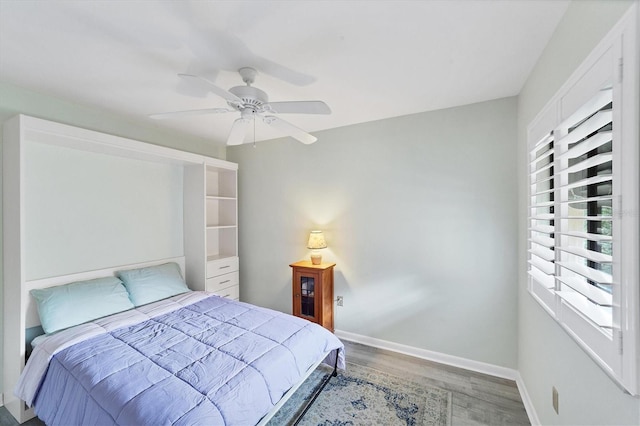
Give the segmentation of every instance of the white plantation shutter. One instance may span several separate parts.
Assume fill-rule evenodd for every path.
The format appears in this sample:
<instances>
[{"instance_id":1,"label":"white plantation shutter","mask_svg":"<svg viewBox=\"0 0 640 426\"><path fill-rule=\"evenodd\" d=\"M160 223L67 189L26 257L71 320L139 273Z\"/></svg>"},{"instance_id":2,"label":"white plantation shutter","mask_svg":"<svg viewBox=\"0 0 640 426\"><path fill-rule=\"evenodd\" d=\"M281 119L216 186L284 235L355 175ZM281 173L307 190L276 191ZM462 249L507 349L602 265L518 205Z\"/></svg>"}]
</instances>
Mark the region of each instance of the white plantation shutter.
<instances>
[{"instance_id":1,"label":"white plantation shutter","mask_svg":"<svg viewBox=\"0 0 640 426\"><path fill-rule=\"evenodd\" d=\"M529 127L528 180L528 288L530 293L546 310L607 373L633 395L640 394L640 367L638 360L640 345L640 215L640 87L633 77L638 75L635 19L626 18L617 33L613 31L592 53Z\"/></svg>"},{"instance_id":2,"label":"white plantation shutter","mask_svg":"<svg viewBox=\"0 0 640 426\"><path fill-rule=\"evenodd\" d=\"M555 244L554 210L555 206L554 195L554 136L550 133L543 137L534 147L530 154L529 172L530 186L529 233L529 273L539 284L548 289L553 289L555 285L554 278L555 268L554 264L555 256L554 248Z\"/></svg>"},{"instance_id":3,"label":"white plantation shutter","mask_svg":"<svg viewBox=\"0 0 640 426\"><path fill-rule=\"evenodd\" d=\"M558 184L558 235L556 248L556 291L560 297L608 334L613 327L612 296L613 274L612 270L613 254L613 237L612 232L614 187L613 176L613 100L611 88L605 88L599 92L581 108L559 126L559 133L565 134L557 142L556 150L559 154L556 164L556 176Z\"/></svg>"}]
</instances>

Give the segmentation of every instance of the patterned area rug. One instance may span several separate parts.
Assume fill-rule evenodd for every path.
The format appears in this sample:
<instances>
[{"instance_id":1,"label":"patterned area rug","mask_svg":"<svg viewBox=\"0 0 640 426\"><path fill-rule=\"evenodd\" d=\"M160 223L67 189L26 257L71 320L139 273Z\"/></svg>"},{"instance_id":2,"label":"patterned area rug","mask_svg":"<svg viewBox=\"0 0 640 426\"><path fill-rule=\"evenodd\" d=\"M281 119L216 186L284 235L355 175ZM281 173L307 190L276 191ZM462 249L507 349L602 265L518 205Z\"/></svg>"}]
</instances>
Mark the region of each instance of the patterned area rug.
<instances>
[{"instance_id":1,"label":"patterned area rug","mask_svg":"<svg viewBox=\"0 0 640 426\"><path fill-rule=\"evenodd\" d=\"M451 417L451 393L441 389L416 384L383 372L354 364L347 364L347 370L332 379L299 424L309 426L405 425L410 426L436 425L449 426ZM305 401L309 399L324 377L330 373L331 369L325 366L319 366L271 420L267 426L291 425L302 409Z\"/></svg>"}]
</instances>

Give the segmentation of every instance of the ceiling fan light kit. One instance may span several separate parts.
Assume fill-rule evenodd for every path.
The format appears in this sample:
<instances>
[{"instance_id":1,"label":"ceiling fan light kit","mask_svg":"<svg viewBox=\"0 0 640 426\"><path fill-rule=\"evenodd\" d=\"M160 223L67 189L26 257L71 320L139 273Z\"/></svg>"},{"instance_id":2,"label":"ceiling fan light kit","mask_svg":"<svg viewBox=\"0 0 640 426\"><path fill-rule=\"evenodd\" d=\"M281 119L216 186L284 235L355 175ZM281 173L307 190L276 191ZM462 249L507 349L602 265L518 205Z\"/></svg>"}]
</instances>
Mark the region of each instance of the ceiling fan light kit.
<instances>
[{"instance_id":1,"label":"ceiling fan light kit","mask_svg":"<svg viewBox=\"0 0 640 426\"><path fill-rule=\"evenodd\" d=\"M188 74L177 74L182 78L189 81L195 81L206 86L211 92L224 99L231 108L213 108L162 113L149 115L155 119L163 119L205 114L214 114L230 112L240 112L240 118L236 119L231 127L227 141L227 145L239 145L244 143L245 135L250 123L258 117L262 119L266 124L271 125L287 135L292 137L305 144L311 144L318 139L304 130L272 114L284 114L288 113L303 114L330 114L331 110L324 102L315 100L311 101L293 101L269 102L269 98L266 92L253 86L257 72L254 68L244 67L238 71L245 85L232 87L228 91L221 88L211 81L205 78Z\"/></svg>"}]
</instances>

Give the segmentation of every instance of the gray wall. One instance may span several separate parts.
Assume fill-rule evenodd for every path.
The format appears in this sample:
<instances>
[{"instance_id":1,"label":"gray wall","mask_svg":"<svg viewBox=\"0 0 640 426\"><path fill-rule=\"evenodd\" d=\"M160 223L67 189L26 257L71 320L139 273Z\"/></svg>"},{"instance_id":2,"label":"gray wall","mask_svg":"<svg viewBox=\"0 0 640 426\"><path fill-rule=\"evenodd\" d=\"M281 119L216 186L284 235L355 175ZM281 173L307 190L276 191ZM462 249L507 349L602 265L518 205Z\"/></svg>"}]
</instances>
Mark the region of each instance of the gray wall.
<instances>
[{"instance_id":1,"label":"gray wall","mask_svg":"<svg viewBox=\"0 0 640 426\"><path fill-rule=\"evenodd\" d=\"M203 139L195 138L164 130L155 126L143 116L138 122L133 122L110 112L91 108L38 93L4 83L0 83L0 124L9 118L19 113L115 135L220 158L224 158L225 149ZM2 296L2 291L0 291L0 359L3 354L2 345L3 341L2 336L4 319L1 314L3 305ZM0 392L6 392L2 387L2 365L0 361ZM0 265L2 261L2 248L0 243ZM0 267L0 283L2 279L2 268ZM2 225L0 207L0 231ZM0 147L2 139L2 132L0 132ZM180 243L174 241L172 247ZM0 206L3 199L0 195ZM138 261L134 258L131 263ZM0 156L0 170L2 162ZM2 189L0 181L0 194ZM0 290L4 288L0 285Z\"/></svg>"},{"instance_id":2,"label":"gray wall","mask_svg":"<svg viewBox=\"0 0 640 426\"><path fill-rule=\"evenodd\" d=\"M517 326L517 254L514 249L517 243L516 98L510 98L389 119L318 132L318 142L308 146L286 139L228 148L227 159L239 163L239 221L242 300L291 313L291 263L310 256L305 244L310 229L324 229L329 247L322 252L325 260L336 262L335 294L344 296L344 307L336 307L335 327L340 330L510 368L516 368Z\"/></svg>"},{"instance_id":3,"label":"gray wall","mask_svg":"<svg viewBox=\"0 0 640 426\"><path fill-rule=\"evenodd\" d=\"M578 1L571 4L518 98L518 114L519 218L519 332L518 367L540 420L542 424L584 425L589 424L640 424L640 400L629 396L619 389L586 354L531 297L526 290L526 240L527 236L526 187L526 127L571 74L629 7L631 1ZM553 385L559 390L560 414L556 414L552 408L551 397Z\"/></svg>"}]
</instances>

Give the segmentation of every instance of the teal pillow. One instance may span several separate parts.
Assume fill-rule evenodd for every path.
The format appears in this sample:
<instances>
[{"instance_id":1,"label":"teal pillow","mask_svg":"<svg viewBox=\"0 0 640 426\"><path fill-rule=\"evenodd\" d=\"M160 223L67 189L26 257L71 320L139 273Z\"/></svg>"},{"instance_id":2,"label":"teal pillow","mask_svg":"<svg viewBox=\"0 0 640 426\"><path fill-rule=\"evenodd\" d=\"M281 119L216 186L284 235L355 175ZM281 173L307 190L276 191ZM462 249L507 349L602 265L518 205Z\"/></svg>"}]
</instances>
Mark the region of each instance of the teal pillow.
<instances>
[{"instance_id":1,"label":"teal pillow","mask_svg":"<svg viewBox=\"0 0 640 426\"><path fill-rule=\"evenodd\" d=\"M134 307L130 300L127 292L121 281L115 277L106 277L92 280L76 282L64 285L40 289L31 290L30 293L36 300L42 327L45 333L50 333L112 314L130 309Z\"/></svg>"},{"instance_id":2,"label":"teal pillow","mask_svg":"<svg viewBox=\"0 0 640 426\"><path fill-rule=\"evenodd\" d=\"M135 306L139 306L170 297L174 295L184 293L190 291L181 275L180 268L177 263L173 262L149 267L116 272L118 276L121 279L129 293L129 297Z\"/></svg>"}]
</instances>

